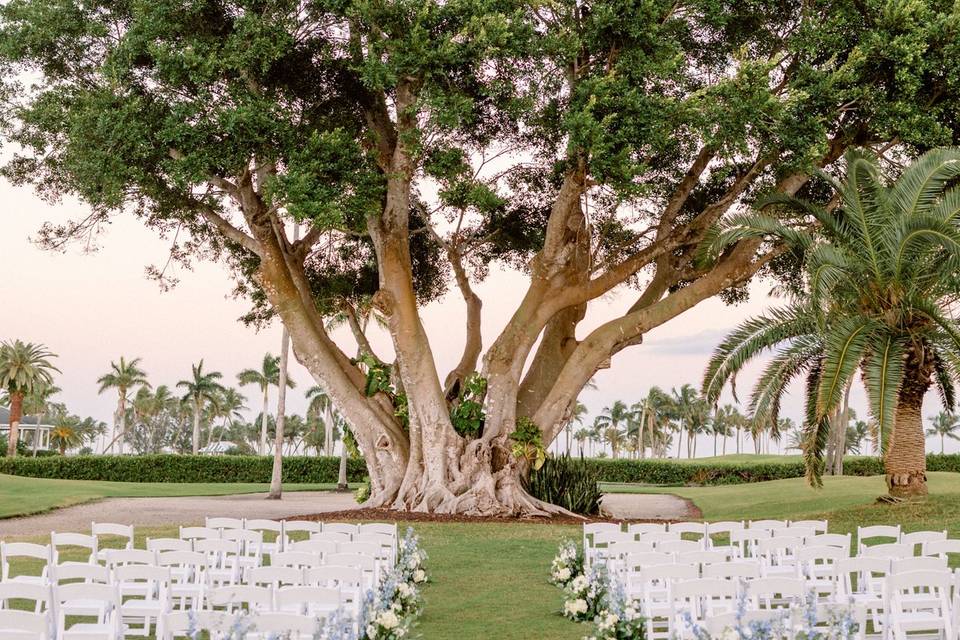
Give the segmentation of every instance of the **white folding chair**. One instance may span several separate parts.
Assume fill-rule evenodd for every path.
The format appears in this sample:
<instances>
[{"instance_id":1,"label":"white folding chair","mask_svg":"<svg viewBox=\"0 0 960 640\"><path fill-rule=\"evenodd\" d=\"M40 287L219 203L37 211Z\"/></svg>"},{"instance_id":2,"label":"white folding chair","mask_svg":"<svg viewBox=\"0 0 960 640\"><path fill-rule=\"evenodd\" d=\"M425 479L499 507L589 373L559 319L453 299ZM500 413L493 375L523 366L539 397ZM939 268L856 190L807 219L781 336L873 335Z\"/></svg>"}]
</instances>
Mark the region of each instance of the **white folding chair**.
<instances>
[{"instance_id":1,"label":"white folding chair","mask_svg":"<svg viewBox=\"0 0 960 640\"><path fill-rule=\"evenodd\" d=\"M283 542L282 546L283 550L288 550L288 544L296 541L309 539L311 535L322 533L322 525L320 522L308 521L283 521Z\"/></svg>"},{"instance_id":2,"label":"white folding chair","mask_svg":"<svg viewBox=\"0 0 960 640\"><path fill-rule=\"evenodd\" d=\"M15 600L32 603L30 609L35 613L51 613L51 592L49 586L27 582L9 581L0 583L0 610L13 608L11 601Z\"/></svg>"},{"instance_id":3,"label":"white folding chair","mask_svg":"<svg viewBox=\"0 0 960 640\"><path fill-rule=\"evenodd\" d=\"M353 554L338 553L325 557L325 565L332 566L340 566L360 568L363 572L366 581L365 588L372 588L379 583L379 579L378 564L374 558L368 556Z\"/></svg>"},{"instance_id":4,"label":"white folding chair","mask_svg":"<svg viewBox=\"0 0 960 640\"><path fill-rule=\"evenodd\" d=\"M87 558L80 561L92 563L96 562L98 551L97 538L93 536L79 533L63 533L51 532L51 544L53 563L60 563L59 554L64 547L82 554L86 553Z\"/></svg>"},{"instance_id":5,"label":"white folding chair","mask_svg":"<svg viewBox=\"0 0 960 640\"><path fill-rule=\"evenodd\" d=\"M194 609L189 610L170 612L161 616L157 636L158 640L175 640L179 639L192 640L192 636L188 636L188 632L207 632L211 638L219 637L230 630L237 618L222 611L202 610Z\"/></svg>"},{"instance_id":6,"label":"white folding chair","mask_svg":"<svg viewBox=\"0 0 960 640\"><path fill-rule=\"evenodd\" d=\"M71 583L52 587L54 608L57 620L57 628L56 637L60 640L91 640L95 639L115 640L122 630L118 613L120 602L118 587L112 584L84 583ZM67 627L68 617L80 616L96 618L94 622L75 622Z\"/></svg>"},{"instance_id":7,"label":"white folding chair","mask_svg":"<svg viewBox=\"0 0 960 640\"><path fill-rule=\"evenodd\" d=\"M213 528L196 526L179 527L179 537L183 540L190 540L195 542L199 540L210 539L221 539L221 531Z\"/></svg>"},{"instance_id":8,"label":"white folding chair","mask_svg":"<svg viewBox=\"0 0 960 640\"><path fill-rule=\"evenodd\" d=\"M398 531L396 523L362 523L358 525L357 533L362 535L372 533L391 535L395 541L398 539Z\"/></svg>"},{"instance_id":9,"label":"white folding chair","mask_svg":"<svg viewBox=\"0 0 960 640\"><path fill-rule=\"evenodd\" d=\"M357 524L347 523L323 523L322 528L322 533L344 533L351 536L351 537L359 533L359 529Z\"/></svg>"},{"instance_id":10,"label":"white folding chair","mask_svg":"<svg viewBox=\"0 0 960 640\"><path fill-rule=\"evenodd\" d=\"M14 542L10 543L0 542L0 581L6 582L13 581L44 585L47 581L48 571L48 566L52 563L53 551L51 546L22 542ZM25 558L33 560L38 560L42 563L39 575L27 574L12 574L11 560L15 558Z\"/></svg>"},{"instance_id":11,"label":"white folding chair","mask_svg":"<svg viewBox=\"0 0 960 640\"><path fill-rule=\"evenodd\" d=\"M920 557L896 558L891 559L891 565L890 574L897 574L915 571L942 571L949 572L948 559L943 557L931 556L924 556Z\"/></svg>"},{"instance_id":12,"label":"white folding chair","mask_svg":"<svg viewBox=\"0 0 960 640\"><path fill-rule=\"evenodd\" d=\"M667 532L676 533L680 534L682 539L696 541L701 544L701 548L705 548L707 533L707 524L700 522L675 522L668 525Z\"/></svg>"},{"instance_id":13,"label":"white folding chair","mask_svg":"<svg viewBox=\"0 0 960 640\"><path fill-rule=\"evenodd\" d=\"M685 611L689 613L693 619L701 623L708 617L725 614L736 610L739 587L737 583L728 580L706 579L683 580L672 583L670 589L670 595L675 627L682 629L684 625L682 615Z\"/></svg>"},{"instance_id":14,"label":"white folding chair","mask_svg":"<svg viewBox=\"0 0 960 640\"><path fill-rule=\"evenodd\" d=\"M795 577L799 576L799 568L797 560L796 551L803 547L803 540L799 538L794 538L783 536L778 536L767 539L757 541L756 554L761 563L761 570L764 576L782 576Z\"/></svg>"},{"instance_id":15,"label":"white folding chair","mask_svg":"<svg viewBox=\"0 0 960 640\"><path fill-rule=\"evenodd\" d=\"M843 558L835 563L835 571L837 575L838 602L847 602L863 606L870 616L876 632L883 632L886 608L884 602L884 583L891 570L891 559L886 557L866 557Z\"/></svg>"},{"instance_id":16,"label":"white folding chair","mask_svg":"<svg viewBox=\"0 0 960 640\"><path fill-rule=\"evenodd\" d=\"M273 610L273 589L269 587L236 584L208 589L205 593L209 608L224 608L226 612L231 614L240 612L251 613Z\"/></svg>"},{"instance_id":17,"label":"white folding chair","mask_svg":"<svg viewBox=\"0 0 960 640\"><path fill-rule=\"evenodd\" d=\"M51 640L49 615L42 613L5 609L0 609L0 638L7 640Z\"/></svg>"},{"instance_id":18,"label":"white folding chair","mask_svg":"<svg viewBox=\"0 0 960 640\"><path fill-rule=\"evenodd\" d=\"M131 565L115 567L114 574L121 600L120 613L122 622L126 625L131 622L138 623L136 627L128 627L128 633L139 631L139 635L149 636L154 623L159 625L159 618L169 610L169 591L173 576L169 567L138 565Z\"/></svg>"},{"instance_id":19,"label":"white folding chair","mask_svg":"<svg viewBox=\"0 0 960 640\"><path fill-rule=\"evenodd\" d=\"M314 586L287 586L276 589L276 610L281 612L303 614L315 617L325 617L339 610L342 604L341 595L339 589Z\"/></svg>"},{"instance_id":20,"label":"white folding chair","mask_svg":"<svg viewBox=\"0 0 960 640\"><path fill-rule=\"evenodd\" d=\"M846 534L826 533L816 535L806 540L806 544L810 546L829 546L843 549L846 555L849 556L851 552L851 534Z\"/></svg>"},{"instance_id":21,"label":"white folding chair","mask_svg":"<svg viewBox=\"0 0 960 640\"><path fill-rule=\"evenodd\" d=\"M922 555L927 556L936 556L950 559L950 554L957 554L960 558L960 540L954 539L948 539L946 540L932 541L923 543L922 550Z\"/></svg>"},{"instance_id":22,"label":"white folding chair","mask_svg":"<svg viewBox=\"0 0 960 640\"><path fill-rule=\"evenodd\" d=\"M226 517L205 517L205 527L211 529L223 530L236 529L242 529L246 528L245 521L243 518Z\"/></svg>"},{"instance_id":23,"label":"white folding chair","mask_svg":"<svg viewBox=\"0 0 960 640\"><path fill-rule=\"evenodd\" d=\"M246 530L242 529L224 529L222 532L222 539L237 542L239 545L239 552L237 561L241 572L246 571L253 567L260 566L262 562L263 534L259 531Z\"/></svg>"},{"instance_id":24,"label":"white folding chair","mask_svg":"<svg viewBox=\"0 0 960 640\"><path fill-rule=\"evenodd\" d=\"M329 588L338 590L344 604L349 606L351 612L355 615L359 613L360 605L366 582L362 569L358 567L328 566L309 567L304 570L304 585Z\"/></svg>"},{"instance_id":25,"label":"white folding chair","mask_svg":"<svg viewBox=\"0 0 960 640\"><path fill-rule=\"evenodd\" d=\"M337 553L338 549L339 543L327 540L310 539L308 540L293 542L286 545L284 553L292 552L307 553L313 554L325 558L330 555Z\"/></svg>"},{"instance_id":26,"label":"white folding chair","mask_svg":"<svg viewBox=\"0 0 960 640\"><path fill-rule=\"evenodd\" d=\"M867 546L866 541L871 539L874 543L885 540L892 543L900 541L901 529L899 525L875 525L857 528L857 547L860 552Z\"/></svg>"},{"instance_id":27,"label":"white folding chair","mask_svg":"<svg viewBox=\"0 0 960 640\"><path fill-rule=\"evenodd\" d=\"M646 618L647 638L656 639L671 638L676 631L673 604L671 598L671 584L678 581L693 580L699 577L698 567L691 565L680 565L673 564L648 567L642 570L635 576L631 576L624 590L629 599L640 599L640 611Z\"/></svg>"},{"instance_id":28,"label":"white folding chair","mask_svg":"<svg viewBox=\"0 0 960 640\"><path fill-rule=\"evenodd\" d=\"M708 549L723 548L730 548L730 534L734 531L741 531L746 527L742 521L720 521L718 522L706 523L707 536L705 541ZM721 544L717 539L726 537L726 544Z\"/></svg>"},{"instance_id":29,"label":"white folding chair","mask_svg":"<svg viewBox=\"0 0 960 640\"><path fill-rule=\"evenodd\" d=\"M761 541L773 538L772 530L760 528L758 529L750 529L734 530L729 533L730 545L734 550L737 556L741 558L747 558L754 557L757 545Z\"/></svg>"},{"instance_id":30,"label":"white folding chair","mask_svg":"<svg viewBox=\"0 0 960 640\"><path fill-rule=\"evenodd\" d=\"M878 544L861 548L859 555L861 557L873 557L900 558L909 558L914 557L914 550L913 545L896 543L887 543L883 544Z\"/></svg>"},{"instance_id":31,"label":"white folding chair","mask_svg":"<svg viewBox=\"0 0 960 640\"><path fill-rule=\"evenodd\" d=\"M608 570L612 572L620 572L623 568L623 560L625 556L655 552L652 544L641 542L620 542L599 550L600 554L598 558L606 562Z\"/></svg>"},{"instance_id":32,"label":"white folding chair","mask_svg":"<svg viewBox=\"0 0 960 640\"><path fill-rule=\"evenodd\" d=\"M157 552L144 549L106 549L105 560L106 567L113 568L128 565L144 565L155 566L157 563Z\"/></svg>"},{"instance_id":33,"label":"white folding chair","mask_svg":"<svg viewBox=\"0 0 960 640\"><path fill-rule=\"evenodd\" d=\"M176 551L181 551L188 552L193 551L193 541L179 538L147 538L145 547L149 551L161 552Z\"/></svg>"},{"instance_id":34,"label":"white folding chair","mask_svg":"<svg viewBox=\"0 0 960 640\"><path fill-rule=\"evenodd\" d=\"M795 555L802 575L806 578L808 590L813 590L819 599L833 599L839 590L838 583L839 577L836 570L837 563L849 557L849 553L840 547L832 546L804 546L797 550Z\"/></svg>"},{"instance_id":35,"label":"white folding chair","mask_svg":"<svg viewBox=\"0 0 960 640\"><path fill-rule=\"evenodd\" d=\"M915 571L888 575L885 584L886 592L885 596L888 603L887 619L888 631L894 640L905 640L910 634L919 632L926 636L931 632L936 632L945 640L953 638L952 612L950 606L950 592L953 585L953 577L949 572L935 571Z\"/></svg>"},{"instance_id":36,"label":"white folding chair","mask_svg":"<svg viewBox=\"0 0 960 640\"><path fill-rule=\"evenodd\" d=\"M205 571L206 583L211 586L234 585L240 578L240 541L217 539L196 539L194 543L194 550L205 555L207 559L207 566Z\"/></svg>"},{"instance_id":37,"label":"white folding chair","mask_svg":"<svg viewBox=\"0 0 960 640\"><path fill-rule=\"evenodd\" d=\"M814 528L800 527L791 527L784 529L775 529L771 530L774 538L785 537L799 539L805 541L819 535Z\"/></svg>"},{"instance_id":38,"label":"white folding chair","mask_svg":"<svg viewBox=\"0 0 960 640\"><path fill-rule=\"evenodd\" d=\"M613 554L612 547L618 544L636 542L637 540L636 535L620 531L601 531L593 534L593 540L591 549L592 553L592 561L604 562Z\"/></svg>"},{"instance_id":39,"label":"white folding chair","mask_svg":"<svg viewBox=\"0 0 960 640\"><path fill-rule=\"evenodd\" d=\"M681 554L700 551L703 551L703 541L685 540L680 539L660 542L656 544L655 549L659 552Z\"/></svg>"},{"instance_id":40,"label":"white folding chair","mask_svg":"<svg viewBox=\"0 0 960 640\"><path fill-rule=\"evenodd\" d=\"M746 583L746 593L752 609L765 609L786 608L803 604L805 600L805 587L802 579L789 577L776 576L772 577L762 577Z\"/></svg>"},{"instance_id":41,"label":"white folding chair","mask_svg":"<svg viewBox=\"0 0 960 640\"><path fill-rule=\"evenodd\" d=\"M902 533L899 542L903 544L911 545L916 551L916 546L921 546L926 543L943 541L947 539L947 532L945 531L920 531L908 533Z\"/></svg>"},{"instance_id":42,"label":"white folding chair","mask_svg":"<svg viewBox=\"0 0 960 640\"><path fill-rule=\"evenodd\" d=\"M255 567L250 570L247 577L247 583L257 586L267 586L277 588L283 586L299 586L303 584L304 576L304 571L300 568L288 566L266 566L264 567Z\"/></svg>"},{"instance_id":43,"label":"white folding chair","mask_svg":"<svg viewBox=\"0 0 960 640\"><path fill-rule=\"evenodd\" d=\"M280 637L286 640L310 640L320 637L319 633L323 627L324 619L308 615L284 612L259 612L252 615L245 621L249 624L245 636L246 640L275 640Z\"/></svg>"},{"instance_id":44,"label":"white folding chair","mask_svg":"<svg viewBox=\"0 0 960 640\"><path fill-rule=\"evenodd\" d=\"M667 529L666 523L635 523L633 524L628 524L626 528L627 533L637 535L651 533L665 533Z\"/></svg>"},{"instance_id":45,"label":"white folding chair","mask_svg":"<svg viewBox=\"0 0 960 640\"><path fill-rule=\"evenodd\" d=\"M618 533L622 531L621 523L587 523L583 525L583 544L585 563L589 566L592 562L595 555L594 544L595 536L600 533Z\"/></svg>"},{"instance_id":46,"label":"white folding chair","mask_svg":"<svg viewBox=\"0 0 960 640\"><path fill-rule=\"evenodd\" d=\"M786 520L766 519L760 519L762 520L750 521L749 520L747 529L762 530L770 530L770 531L788 528L789 524Z\"/></svg>"},{"instance_id":47,"label":"white folding chair","mask_svg":"<svg viewBox=\"0 0 960 640\"><path fill-rule=\"evenodd\" d=\"M250 519L245 521L245 528L252 531L258 531L263 535L262 542L262 551L265 556L272 557L274 554L283 550L283 523L279 521L264 519Z\"/></svg>"},{"instance_id":48,"label":"white folding chair","mask_svg":"<svg viewBox=\"0 0 960 640\"><path fill-rule=\"evenodd\" d=\"M203 602L203 596L206 586L206 572L209 565L208 556L204 553L193 551L165 551L157 554L157 565L170 569L171 579L169 590L169 597L170 603L180 609L200 609Z\"/></svg>"},{"instance_id":49,"label":"white folding chair","mask_svg":"<svg viewBox=\"0 0 960 640\"><path fill-rule=\"evenodd\" d=\"M711 564L725 563L730 561L732 551L719 549L704 551L694 551L680 552L676 554L676 564L692 564L698 566L702 572L703 568Z\"/></svg>"},{"instance_id":50,"label":"white folding chair","mask_svg":"<svg viewBox=\"0 0 960 640\"><path fill-rule=\"evenodd\" d=\"M655 552L637 553L629 553L619 558L617 563L612 569L616 575L621 576L621 582L626 585L632 580L636 578L642 570L650 567L668 564L675 564L675 555L668 553L660 553Z\"/></svg>"},{"instance_id":51,"label":"white folding chair","mask_svg":"<svg viewBox=\"0 0 960 640\"><path fill-rule=\"evenodd\" d=\"M57 585L77 582L107 584L111 584L111 570L107 567L83 563L70 562L61 564L53 565L50 569L49 575L51 583Z\"/></svg>"},{"instance_id":52,"label":"white folding chair","mask_svg":"<svg viewBox=\"0 0 960 640\"><path fill-rule=\"evenodd\" d=\"M385 568L392 568L395 563L397 550L396 541L393 537L388 534L372 532L366 533L359 533L353 537L353 542L366 543L375 545L379 548L378 557L384 564Z\"/></svg>"},{"instance_id":53,"label":"white folding chair","mask_svg":"<svg viewBox=\"0 0 960 640\"><path fill-rule=\"evenodd\" d=\"M106 553L111 550L104 547L102 538L120 539L122 544L121 549L134 549L134 527L130 525L126 525L113 523L101 523L93 522L91 525L91 535L97 539L98 552L96 560L103 563L106 559Z\"/></svg>"},{"instance_id":54,"label":"white folding chair","mask_svg":"<svg viewBox=\"0 0 960 640\"><path fill-rule=\"evenodd\" d=\"M333 542L338 544L347 543L351 541L353 537L350 533L339 531L323 531L323 532L311 534L310 540L318 541Z\"/></svg>"}]
</instances>

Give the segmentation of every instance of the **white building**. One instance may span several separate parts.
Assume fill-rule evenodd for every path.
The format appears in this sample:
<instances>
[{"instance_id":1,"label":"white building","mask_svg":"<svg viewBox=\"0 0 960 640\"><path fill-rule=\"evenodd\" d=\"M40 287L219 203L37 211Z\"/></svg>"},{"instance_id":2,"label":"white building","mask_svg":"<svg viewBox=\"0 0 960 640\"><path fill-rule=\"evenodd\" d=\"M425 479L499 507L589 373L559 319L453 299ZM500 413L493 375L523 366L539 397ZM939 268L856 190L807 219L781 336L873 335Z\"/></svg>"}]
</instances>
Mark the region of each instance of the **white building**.
<instances>
[{"instance_id":1,"label":"white building","mask_svg":"<svg viewBox=\"0 0 960 640\"><path fill-rule=\"evenodd\" d=\"M54 427L46 422L38 424L40 420L39 416L23 416L19 424L19 439L26 444L28 448L33 449L34 445L35 439L39 437L37 448L45 450L50 448L50 432ZM0 435L8 436L10 427L10 411L8 407L0 406Z\"/></svg>"}]
</instances>

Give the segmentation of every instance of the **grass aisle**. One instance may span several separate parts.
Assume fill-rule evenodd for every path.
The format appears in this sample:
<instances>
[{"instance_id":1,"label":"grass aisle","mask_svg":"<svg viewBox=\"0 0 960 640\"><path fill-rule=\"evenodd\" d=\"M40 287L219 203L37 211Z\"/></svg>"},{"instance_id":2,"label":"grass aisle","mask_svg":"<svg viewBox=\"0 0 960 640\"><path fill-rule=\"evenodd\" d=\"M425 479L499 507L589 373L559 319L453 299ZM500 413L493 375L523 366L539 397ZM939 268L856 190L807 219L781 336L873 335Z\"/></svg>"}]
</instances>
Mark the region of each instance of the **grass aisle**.
<instances>
[{"instance_id":1,"label":"grass aisle","mask_svg":"<svg viewBox=\"0 0 960 640\"><path fill-rule=\"evenodd\" d=\"M424 590L425 610L417 630L425 640L498 640L581 639L590 629L565 619L559 613L562 603L561 592L547 581L550 563L562 538L579 536L577 527L533 524L433 524L417 523L423 548L428 552L432 583Z\"/></svg>"}]
</instances>

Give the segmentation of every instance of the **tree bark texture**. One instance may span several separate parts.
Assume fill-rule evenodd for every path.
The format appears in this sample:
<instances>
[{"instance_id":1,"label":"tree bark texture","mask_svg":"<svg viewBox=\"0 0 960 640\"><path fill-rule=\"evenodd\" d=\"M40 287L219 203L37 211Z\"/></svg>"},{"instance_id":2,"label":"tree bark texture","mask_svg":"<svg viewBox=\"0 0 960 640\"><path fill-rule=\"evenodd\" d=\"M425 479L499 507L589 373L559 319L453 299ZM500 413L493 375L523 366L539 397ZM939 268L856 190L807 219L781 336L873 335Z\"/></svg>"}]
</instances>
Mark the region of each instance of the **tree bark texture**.
<instances>
[{"instance_id":1,"label":"tree bark texture","mask_svg":"<svg viewBox=\"0 0 960 640\"><path fill-rule=\"evenodd\" d=\"M890 495L903 498L927 495L926 474L925 437L922 421L922 404L925 393L930 387L933 368L932 362L920 346L909 349L905 357L904 376L899 395L893 430L884 460L887 484Z\"/></svg>"}]
</instances>

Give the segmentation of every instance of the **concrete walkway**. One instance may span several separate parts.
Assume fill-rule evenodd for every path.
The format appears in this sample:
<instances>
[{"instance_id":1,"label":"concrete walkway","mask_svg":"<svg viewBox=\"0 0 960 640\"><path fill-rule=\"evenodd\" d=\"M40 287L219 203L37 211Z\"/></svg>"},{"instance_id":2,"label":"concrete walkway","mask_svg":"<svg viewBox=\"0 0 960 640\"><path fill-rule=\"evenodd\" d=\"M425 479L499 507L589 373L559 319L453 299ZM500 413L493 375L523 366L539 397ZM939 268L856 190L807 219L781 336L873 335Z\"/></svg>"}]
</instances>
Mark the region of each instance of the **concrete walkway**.
<instances>
[{"instance_id":1,"label":"concrete walkway","mask_svg":"<svg viewBox=\"0 0 960 640\"><path fill-rule=\"evenodd\" d=\"M694 519L699 518L701 514L693 503L677 496L666 494L608 493L602 497L602 511L613 518L628 520L668 520L672 521Z\"/></svg>"},{"instance_id":2,"label":"concrete walkway","mask_svg":"<svg viewBox=\"0 0 960 640\"><path fill-rule=\"evenodd\" d=\"M0 537L45 534L51 531L87 532L92 522L109 522L139 526L185 525L202 524L206 516L221 516L281 519L299 515L346 510L358 507L352 493L318 492L286 492L281 500L266 500L266 493L219 496L134 498L110 498L55 510L38 515L4 519L0 519Z\"/></svg>"}]
</instances>

